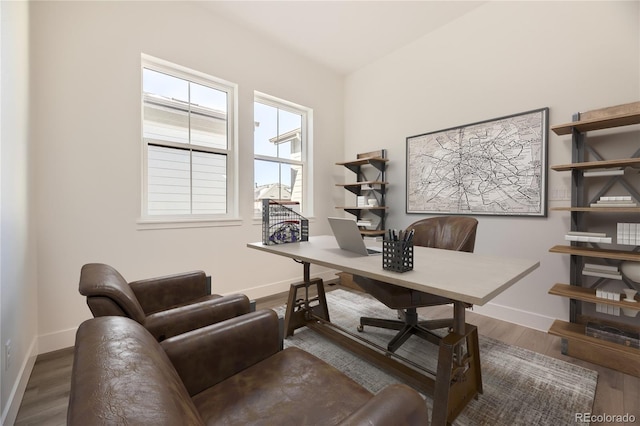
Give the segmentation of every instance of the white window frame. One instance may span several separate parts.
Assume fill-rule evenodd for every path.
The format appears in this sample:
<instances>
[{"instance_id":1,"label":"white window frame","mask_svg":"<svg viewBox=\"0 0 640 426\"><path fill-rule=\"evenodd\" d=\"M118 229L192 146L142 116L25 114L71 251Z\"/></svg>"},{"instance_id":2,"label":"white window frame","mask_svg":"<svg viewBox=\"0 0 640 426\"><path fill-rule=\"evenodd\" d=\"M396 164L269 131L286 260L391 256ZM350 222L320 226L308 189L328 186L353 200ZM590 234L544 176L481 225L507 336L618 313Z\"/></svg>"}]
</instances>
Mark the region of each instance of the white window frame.
<instances>
[{"instance_id":1,"label":"white window frame","mask_svg":"<svg viewBox=\"0 0 640 426\"><path fill-rule=\"evenodd\" d=\"M302 211L299 213L308 218L313 217L313 161L313 109L260 92L254 90L254 107L256 102L260 103L295 114L300 114L302 117L301 129L302 149L302 155L300 161L291 160L283 158L254 154L254 174L255 172L255 160L270 161L289 165L301 164L303 169L302 196ZM260 216L253 216L256 219ZM255 183L255 175L253 180Z\"/></svg>"},{"instance_id":2,"label":"white window frame","mask_svg":"<svg viewBox=\"0 0 640 426\"><path fill-rule=\"evenodd\" d=\"M141 120L140 138L141 142L142 158L141 216L138 221L139 228L143 229L193 227L231 225L240 225L238 202L238 143L237 104L238 88L237 84L154 57L142 53L140 70ZM143 70L146 68L226 92L227 96L227 149L207 148L207 152L223 154L227 156L226 171L226 214L148 215L148 168L147 147L149 143L144 137L144 104L142 87L143 79ZM162 145L170 147L172 143L168 142Z\"/></svg>"}]
</instances>

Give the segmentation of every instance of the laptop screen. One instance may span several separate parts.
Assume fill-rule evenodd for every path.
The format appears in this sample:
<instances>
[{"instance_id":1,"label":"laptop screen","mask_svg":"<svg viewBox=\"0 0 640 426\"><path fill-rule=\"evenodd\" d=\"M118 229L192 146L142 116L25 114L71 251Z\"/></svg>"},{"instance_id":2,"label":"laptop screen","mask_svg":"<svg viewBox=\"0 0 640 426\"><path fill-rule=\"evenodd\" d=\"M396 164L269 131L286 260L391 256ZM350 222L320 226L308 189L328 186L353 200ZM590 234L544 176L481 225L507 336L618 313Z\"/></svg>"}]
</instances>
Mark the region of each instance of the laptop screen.
<instances>
[{"instance_id":1,"label":"laptop screen","mask_svg":"<svg viewBox=\"0 0 640 426\"><path fill-rule=\"evenodd\" d=\"M330 217L328 220L339 247L344 250L364 255L377 254L381 254L381 248L366 247L365 243L355 220L344 218Z\"/></svg>"}]
</instances>

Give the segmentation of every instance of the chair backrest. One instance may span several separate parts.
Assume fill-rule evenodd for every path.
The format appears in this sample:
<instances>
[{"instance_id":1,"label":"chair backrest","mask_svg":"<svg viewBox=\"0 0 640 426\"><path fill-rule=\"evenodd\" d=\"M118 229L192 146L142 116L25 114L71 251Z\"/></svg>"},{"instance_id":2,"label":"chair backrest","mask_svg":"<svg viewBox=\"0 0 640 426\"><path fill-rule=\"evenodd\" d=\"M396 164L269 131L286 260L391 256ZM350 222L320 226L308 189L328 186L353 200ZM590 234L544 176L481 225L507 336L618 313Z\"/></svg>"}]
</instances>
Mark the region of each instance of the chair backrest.
<instances>
[{"instance_id":1,"label":"chair backrest","mask_svg":"<svg viewBox=\"0 0 640 426\"><path fill-rule=\"evenodd\" d=\"M475 218L462 216L438 216L417 221L410 225L407 230L414 229L413 245L428 247L459 251L472 252L474 251L476 233L478 222Z\"/></svg>"},{"instance_id":2,"label":"chair backrest","mask_svg":"<svg viewBox=\"0 0 640 426\"><path fill-rule=\"evenodd\" d=\"M79 293L87 297L87 303L94 317L105 316L126 316L142 324L146 316L132 289L119 272L109 265L96 263L93 263L82 266L79 287Z\"/></svg>"}]
</instances>

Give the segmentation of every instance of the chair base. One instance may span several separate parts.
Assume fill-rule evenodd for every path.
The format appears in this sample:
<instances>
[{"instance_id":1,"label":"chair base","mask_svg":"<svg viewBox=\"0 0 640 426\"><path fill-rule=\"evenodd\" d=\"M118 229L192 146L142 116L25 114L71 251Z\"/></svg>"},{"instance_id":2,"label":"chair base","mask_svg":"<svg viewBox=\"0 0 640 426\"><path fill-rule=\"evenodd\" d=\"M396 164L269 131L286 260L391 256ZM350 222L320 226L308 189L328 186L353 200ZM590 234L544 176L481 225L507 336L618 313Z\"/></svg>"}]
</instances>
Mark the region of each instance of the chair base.
<instances>
[{"instance_id":1,"label":"chair base","mask_svg":"<svg viewBox=\"0 0 640 426\"><path fill-rule=\"evenodd\" d=\"M416 308L410 308L406 310L399 310L399 320L386 319L367 317L361 317L358 331L362 332L365 326L371 326L399 331L387 345L387 351L394 352L413 335L415 335L436 345L440 345L441 337L432 332L431 330L442 328L451 328L453 325L453 319L449 318L445 319L418 321L418 317Z\"/></svg>"}]
</instances>

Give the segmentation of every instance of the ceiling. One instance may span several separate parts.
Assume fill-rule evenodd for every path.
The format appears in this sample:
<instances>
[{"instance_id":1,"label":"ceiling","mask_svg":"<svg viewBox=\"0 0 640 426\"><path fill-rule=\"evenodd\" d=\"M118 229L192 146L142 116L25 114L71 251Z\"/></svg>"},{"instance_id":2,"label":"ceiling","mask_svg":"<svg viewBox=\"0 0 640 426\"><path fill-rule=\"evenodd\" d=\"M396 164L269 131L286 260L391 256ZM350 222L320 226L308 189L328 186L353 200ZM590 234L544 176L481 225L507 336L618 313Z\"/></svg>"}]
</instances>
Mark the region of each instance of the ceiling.
<instances>
[{"instance_id":1,"label":"ceiling","mask_svg":"<svg viewBox=\"0 0 640 426\"><path fill-rule=\"evenodd\" d=\"M364 0L350 1L272 1L204 1L200 4L217 14L238 25L246 27L257 33L291 49L342 74L348 74L443 26L486 2L482 1L368 1Z\"/></svg>"}]
</instances>

